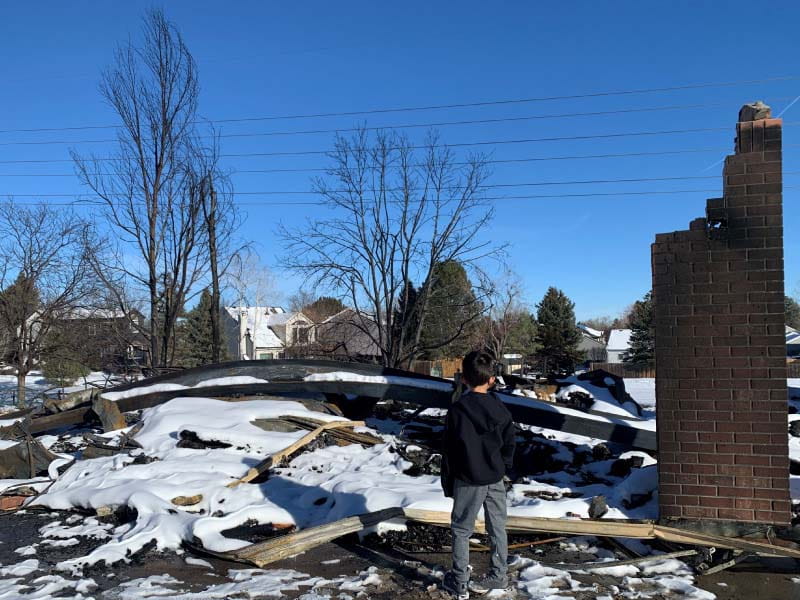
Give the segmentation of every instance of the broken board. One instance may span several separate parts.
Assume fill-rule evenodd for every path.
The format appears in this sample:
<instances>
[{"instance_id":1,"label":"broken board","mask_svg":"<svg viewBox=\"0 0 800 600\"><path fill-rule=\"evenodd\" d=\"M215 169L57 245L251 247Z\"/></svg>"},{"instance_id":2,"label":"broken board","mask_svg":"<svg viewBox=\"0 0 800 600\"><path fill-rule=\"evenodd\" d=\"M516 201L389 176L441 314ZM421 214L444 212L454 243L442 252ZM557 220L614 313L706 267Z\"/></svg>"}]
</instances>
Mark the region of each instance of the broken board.
<instances>
[{"instance_id":1,"label":"broken board","mask_svg":"<svg viewBox=\"0 0 800 600\"><path fill-rule=\"evenodd\" d=\"M281 461L313 441L323 433L327 431L345 427L365 426L364 422L356 421L333 421L324 423L306 434L298 440L286 448L268 457L250 469L243 477L228 484L227 487L232 488L244 483L252 481Z\"/></svg>"}]
</instances>

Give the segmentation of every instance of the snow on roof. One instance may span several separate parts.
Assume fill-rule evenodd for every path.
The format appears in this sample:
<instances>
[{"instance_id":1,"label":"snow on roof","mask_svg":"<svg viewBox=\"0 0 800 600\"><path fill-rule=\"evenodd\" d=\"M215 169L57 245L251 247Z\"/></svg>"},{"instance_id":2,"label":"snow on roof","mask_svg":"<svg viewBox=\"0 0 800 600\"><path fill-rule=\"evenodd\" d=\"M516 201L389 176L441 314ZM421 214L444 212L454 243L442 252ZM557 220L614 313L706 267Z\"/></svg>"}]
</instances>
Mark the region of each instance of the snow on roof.
<instances>
[{"instance_id":1,"label":"snow on roof","mask_svg":"<svg viewBox=\"0 0 800 600\"><path fill-rule=\"evenodd\" d=\"M607 348L609 351L622 350L628 350L630 347L630 340L632 333L632 329L612 329L610 333Z\"/></svg>"},{"instance_id":2,"label":"snow on roof","mask_svg":"<svg viewBox=\"0 0 800 600\"><path fill-rule=\"evenodd\" d=\"M255 348L278 348L283 347L283 343L270 327L284 323L291 316L280 307L225 307L225 309L232 318L238 322L240 313L246 313L247 320L246 325L249 331Z\"/></svg>"},{"instance_id":3,"label":"snow on roof","mask_svg":"<svg viewBox=\"0 0 800 600\"><path fill-rule=\"evenodd\" d=\"M62 319L117 319L126 317L126 312L120 309L110 309L92 308L79 307L70 309L68 313L63 314Z\"/></svg>"},{"instance_id":4,"label":"snow on roof","mask_svg":"<svg viewBox=\"0 0 800 600\"><path fill-rule=\"evenodd\" d=\"M593 337L598 338L602 337L604 332L600 331L579 323L577 327L589 335Z\"/></svg>"}]
</instances>

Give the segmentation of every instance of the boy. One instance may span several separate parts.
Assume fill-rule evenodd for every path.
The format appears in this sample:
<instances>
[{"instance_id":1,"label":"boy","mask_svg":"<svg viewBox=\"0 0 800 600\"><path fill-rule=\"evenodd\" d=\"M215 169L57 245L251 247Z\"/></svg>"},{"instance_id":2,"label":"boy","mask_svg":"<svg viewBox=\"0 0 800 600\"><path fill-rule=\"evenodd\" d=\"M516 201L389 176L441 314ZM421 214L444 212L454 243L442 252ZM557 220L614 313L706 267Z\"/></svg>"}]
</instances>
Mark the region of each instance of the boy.
<instances>
[{"instance_id":1,"label":"boy","mask_svg":"<svg viewBox=\"0 0 800 600\"><path fill-rule=\"evenodd\" d=\"M448 474L452 481L453 510L451 515L452 545L453 549L452 568L444 577L442 587L460 600L469 598L469 590L479 594L507 587L507 538L505 527L507 514L506 493L503 478L513 461L515 429L510 413L501 401L488 391L495 384L494 361L490 355L482 352L470 352L462 362L462 378L469 389L449 410L447 414L443 453ZM485 577L469 582L469 539L473 532L476 516L483 505L491 549L491 570Z\"/></svg>"}]
</instances>

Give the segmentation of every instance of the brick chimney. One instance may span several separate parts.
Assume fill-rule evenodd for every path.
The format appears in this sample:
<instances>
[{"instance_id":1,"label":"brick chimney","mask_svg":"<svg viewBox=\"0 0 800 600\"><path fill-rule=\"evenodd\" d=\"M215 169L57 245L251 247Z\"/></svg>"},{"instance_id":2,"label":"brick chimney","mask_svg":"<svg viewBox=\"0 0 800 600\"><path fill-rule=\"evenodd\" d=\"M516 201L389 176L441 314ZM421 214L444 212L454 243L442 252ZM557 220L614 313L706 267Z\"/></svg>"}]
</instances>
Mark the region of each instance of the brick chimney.
<instances>
[{"instance_id":1,"label":"brick chimney","mask_svg":"<svg viewBox=\"0 0 800 600\"><path fill-rule=\"evenodd\" d=\"M690 526L729 529L737 524L790 525L787 377L784 323L781 120L771 118L770 107L758 102L742 106L736 128L735 153L726 158L723 170L723 198L707 200L706 218L694 219L687 230L657 235L652 248L653 290L656 338L656 384L659 457L659 499L661 520L679 520Z\"/></svg>"}]
</instances>

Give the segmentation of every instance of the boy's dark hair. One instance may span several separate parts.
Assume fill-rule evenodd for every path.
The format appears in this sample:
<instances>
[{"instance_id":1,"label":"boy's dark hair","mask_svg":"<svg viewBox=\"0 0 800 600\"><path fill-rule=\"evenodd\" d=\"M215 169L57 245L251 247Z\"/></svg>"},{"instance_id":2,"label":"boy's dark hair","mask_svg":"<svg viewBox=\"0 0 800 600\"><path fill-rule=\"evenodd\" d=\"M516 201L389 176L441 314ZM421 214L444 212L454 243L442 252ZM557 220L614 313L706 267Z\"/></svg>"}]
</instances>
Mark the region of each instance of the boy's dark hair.
<instances>
[{"instance_id":1,"label":"boy's dark hair","mask_svg":"<svg viewBox=\"0 0 800 600\"><path fill-rule=\"evenodd\" d=\"M490 378L495 375L494 360L491 355L485 352L473 351L466 355L462 362L462 376L465 382L472 388L488 383Z\"/></svg>"}]
</instances>

